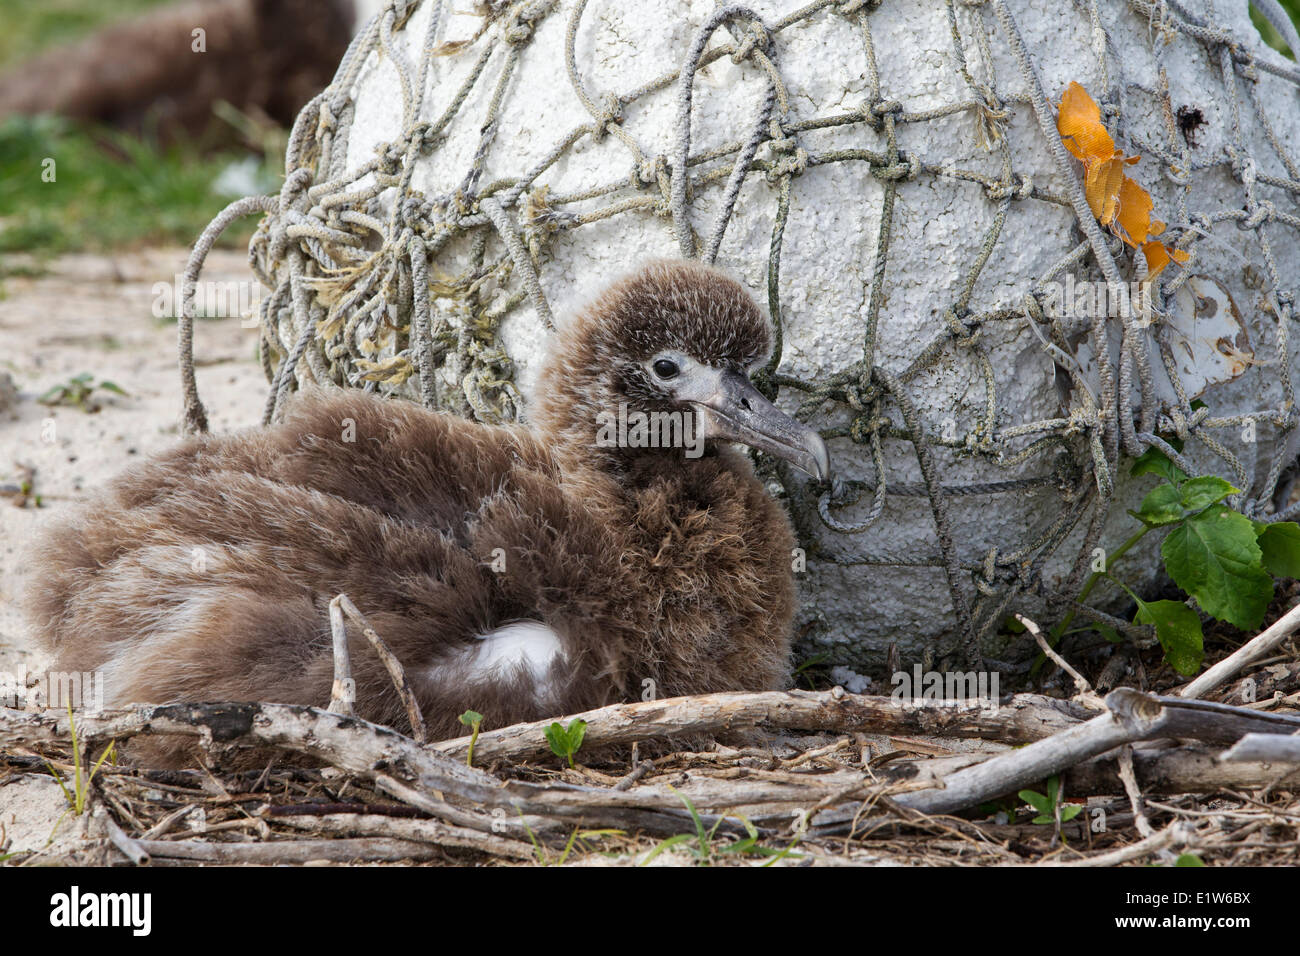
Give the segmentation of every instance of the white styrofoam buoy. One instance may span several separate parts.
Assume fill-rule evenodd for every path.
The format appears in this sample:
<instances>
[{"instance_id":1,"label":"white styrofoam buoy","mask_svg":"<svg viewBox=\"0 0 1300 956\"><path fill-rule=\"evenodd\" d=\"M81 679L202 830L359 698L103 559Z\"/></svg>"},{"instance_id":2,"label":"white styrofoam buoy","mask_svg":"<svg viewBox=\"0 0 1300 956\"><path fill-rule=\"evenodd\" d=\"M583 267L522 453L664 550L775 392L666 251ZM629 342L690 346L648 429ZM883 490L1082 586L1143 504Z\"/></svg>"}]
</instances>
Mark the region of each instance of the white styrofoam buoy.
<instances>
[{"instance_id":1,"label":"white styrofoam buoy","mask_svg":"<svg viewBox=\"0 0 1300 956\"><path fill-rule=\"evenodd\" d=\"M716 260L777 309L782 329L779 400L825 430L842 484L832 491L787 481L790 503L808 553L799 626L805 649L830 648L837 663L872 664L895 642L907 658L968 648L976 637L995 655L997 626L1013 608L1050 617L1078 587L1080 554L1124 540L1145 482L1130 481L1121 452L1145 446L1149 432L1185 432L1190 461L1240 484L1244 509L1265 507L1294 415L1287 391L1297 349L1279 333L1300 268L1295 157L1300 154L1300 73L1261 43L1243 2L1152 4L1099 0L1094 24L1085 5L1033 0L981 3L759 0L721 16L710 0L569 0L482 4L468 13L428 0L384 5L306 127L319 153L290 160L313 170L296 219L274 214L268 234L295 224L313 291L331 287L321 247L348 254L352 269L393 269L394 223L427 248L433 332L459 344L435 355L436 393L454 408L463 391L497 396L509 371L526 400L549 334L518 257L498 233L502 213L531 251L548 309L561 323L600 286L644 259L679 254L683 216L706 242L723 207L729 168L757 130L763 141L728 219ZM1113 314L1141 291L1145 262L1079 214L1080 167L1061 151L1050 110L1072 80L1091 92L1118 147L1143 159L1126 171L1150 192L1167 240L1191 251L1189 263L1165 269L1158 316ZM354 322L325 323L324 353L294 371L317 378L325 364L353 385L385 360L421 364L401 329L413 313L400 261L383 307ZM705 52L691 85L689 202L672 210L680 141L681 70L700 41ZM270 319L280 343L295 342L304 324L287 299ZM1134 282L1097 317L1077 290ZM376 362L359 365L334 346L346 335L376 348ZM1151 586L1158 562L1130 560L1124 574L1135 587ZM363 236L348 251L303 222ZM471 300L454 278L485 262ZM341 298L337 289L313 304L322 318ZM419 374L393 387L419 398ZM884 467L883 509L870 522L879 484ZM1115 497L1096 524L1100 490ZM289 272L263 256L277 283Z\"/></svg>"}]
</instances>

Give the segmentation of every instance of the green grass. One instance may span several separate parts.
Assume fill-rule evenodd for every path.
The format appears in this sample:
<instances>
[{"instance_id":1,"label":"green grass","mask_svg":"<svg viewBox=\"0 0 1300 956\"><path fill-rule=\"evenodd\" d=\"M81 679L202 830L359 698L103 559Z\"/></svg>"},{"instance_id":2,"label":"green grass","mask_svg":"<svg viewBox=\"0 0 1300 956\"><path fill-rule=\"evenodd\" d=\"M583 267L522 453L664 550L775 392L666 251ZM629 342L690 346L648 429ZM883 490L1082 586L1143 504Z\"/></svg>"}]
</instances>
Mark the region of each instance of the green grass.
<instances>
[{"instance_id":1,"label":"green grass","mask_svg":"<svg viewBox=\"0 0 1300 956\"><path fill-rule=\"evenodd\" d=\"M216 194L211 185L228 163L248 153L203 154L188 144L161 146L155 142L111 130L80 127L52 117L16 118L0 123L0 254L18 251L49 254L88 249L97 250L163 243L189 244L230 199ZM226 232L222 245L237 246L246 243L255 222L250 219ZM46 182L42 175L53 159L54 182Z\"/></svg>"},{"instance_id":2,"label":"green grass","mask_svg":"<svg viewBox=\"0 0 1300 956\"><path fill-rule=\"evenodd\" d=\"M0 32L0 69L54 45L74 41L109 23L129 18L148 9L163 5L167 0L37 0L0 0L0 23L5 26Z\"/></svg>"},{"instance_id":3,"label":"green grass","mask_svg":"<svg viewBox=\"0 0 1300 956\"><path fill-rule=\"evenodd\" d=\"M233 197L217 195L210 186L232 161L249 155L277 157L262 164L263 175L271 189L278 185L278 160L284 149L276 134L226 108L213 121L232 125L250 149L200 150L196 144L160 145L151 135L130 135L44 117L0 122L0 254L18 251L34 253L39 259L63 252L128 247L162 243L191 244L204 226ZM0 0L0 70L43 50L79 40L107 24L130 18L165 4L168 0ZM231 248L245 244L255 223L251 219L234 225L221 243ZM46 159L54 160L54 183L41 179Z\"/></svg>"}]
</instances>

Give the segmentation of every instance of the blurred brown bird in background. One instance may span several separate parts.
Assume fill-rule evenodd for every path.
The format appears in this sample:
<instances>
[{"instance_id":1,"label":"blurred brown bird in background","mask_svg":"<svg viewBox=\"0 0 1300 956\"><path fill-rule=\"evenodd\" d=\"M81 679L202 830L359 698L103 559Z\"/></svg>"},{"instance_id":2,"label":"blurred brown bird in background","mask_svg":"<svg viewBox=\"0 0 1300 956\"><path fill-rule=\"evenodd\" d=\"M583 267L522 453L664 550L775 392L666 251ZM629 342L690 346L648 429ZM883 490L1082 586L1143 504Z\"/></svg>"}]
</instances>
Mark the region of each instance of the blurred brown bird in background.
<instances>
[{"instance_id":1,"label":"blurred brown bird in background","mask_svg":"<svg viewBox=\"0 0 1300 956\"><path fill-rule=\"evenodd\" d=\"M205 136L215 130L213 106L222 100L239 110L289 127L302 105L328 84L352 36L354 14L351 0L201 0L166 6L106 28L78 43L48 50L0 74L0 118L53 112L70 119L99 122L136 133L146 127L164 139ZM202 50L197 50L196 30L202 30Z\"/></svg>"}]
</instances>

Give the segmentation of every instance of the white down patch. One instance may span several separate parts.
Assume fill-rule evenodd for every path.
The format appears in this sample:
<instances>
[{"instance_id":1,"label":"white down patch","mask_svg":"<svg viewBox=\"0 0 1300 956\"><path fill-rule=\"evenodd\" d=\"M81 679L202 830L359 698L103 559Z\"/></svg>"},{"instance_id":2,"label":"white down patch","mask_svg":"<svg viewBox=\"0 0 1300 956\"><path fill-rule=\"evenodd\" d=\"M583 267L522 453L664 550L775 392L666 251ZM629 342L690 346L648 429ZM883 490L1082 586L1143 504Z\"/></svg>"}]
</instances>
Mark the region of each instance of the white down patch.
<instances>
[{"instance_id":1,"label":"white down patch","mask_svg":"<svg viewBox=\"0 0 1300 956\"><path fill-rule=\"evenodd\" d=\"M504 625L480 637L471 664L472 678L489 681L504 679L521 670L535 683L538 697L544 696L551 690L548 678L552 665L562 658L562 646L558 634L545 624L534 621L520 621Z\"/></svg>"}]
</instances>

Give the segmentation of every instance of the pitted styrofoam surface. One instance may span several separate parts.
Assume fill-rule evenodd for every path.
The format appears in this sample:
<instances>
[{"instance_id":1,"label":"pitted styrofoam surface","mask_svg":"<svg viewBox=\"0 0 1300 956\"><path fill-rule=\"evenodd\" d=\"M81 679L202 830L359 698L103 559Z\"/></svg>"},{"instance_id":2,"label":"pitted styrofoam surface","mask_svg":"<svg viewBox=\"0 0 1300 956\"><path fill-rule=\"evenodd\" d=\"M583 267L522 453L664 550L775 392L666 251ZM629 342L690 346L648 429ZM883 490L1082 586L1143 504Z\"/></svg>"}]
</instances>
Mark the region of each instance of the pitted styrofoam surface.
<instances>
[{"instance_id":1,"label":"pitted styrofoam surface","mask_svg":"<svg viewBox=\"0 0 1300 956\"><path fill-rule=\"evenodd\" d=\"M795 178L780 270L785 346L781 371L814 382L861 359L884 187L864 162L812 166ZM951 646L956 634L943 570L857 564L872 555L937 554L933 520L925 498L891 496L881 520L860 535L839 536L806 511L796 517L813 545L802 587L812 642L836 646L838 659L864 663L878 659L891 641L913 657L926 645ZM980 185L926 174L898 188L874 362L897 374L943 326L939 315L953 305L998 209ZM629 91L681 64L700 24L717 8L710 0L591 0L576 36L576 63L590 96ZM563 0L538 26L508 87L481 183L519 176L575 127L590 121L564 70L565 31L575 0ZM883 96L913 113L971 99L952 52L947 6L939 0L883 4L869 14ZM678 254L671 221L640 213L615 217L557 235L540 269L541 283L558 322L574 312L598 287L646 258ZM776 35L775 56L788 85L794 120L843 112L862 104L868 85L861 33L853 22L829 9ZM1039 201L1013 202L992 259L975 283L972 311L1017 305L1033 282L1081 239L1071 208ZM1022 318L986 322L980 337L997 372L998 428L1065 415L1052 364ZM1104 90L1086 14L1059 0L1021 0L1011 5L1050 101L1073 79L1100 97ZM1023 95L1027 90L990 10L957 5L968 64L978 79L987 67L971 33L980 17L989 29L996 89L1013 114L1005 127L1016 171L1058 195L1067 189ZM1050 488L1021 493L950 499L953 533L963 565L976 567L990 549L1015 550L1053 519L1060 500ZM692 150L698 152L746 138L766 86L757 65L721 58L696 75ZM948 347L935 364L908 382L909 395L930 431L970 432L982 414L984 395L980 368L967 352ZM746 180L718 257L764 302L776 189L756 172ZM1208 121L1198 134L1196 157L1223 155L1229 133L1218 68L1199 45L1180 35L1165 51L1173 102L1197 105ZM387 57L373 54L359 78L347 166L358 167L402 132L398 76ZM413 186L431 198L457 190L471 164L493 88L491 81L477 85L436 149L418 165ZM1001 175L1000 155L981 146L970 111L898 128L898 145L926 162ZM537 180L559 195L633 176L633 156L613 135L581 141ZM1154 88L1156 71L1149 45L1158 32L1118 0L1098 3L1118 55L1107 60L1128 82ZM1277 333L1259 313L1259 291L1246 287L1240 255L1206 241L1195 267L1224 281L1251 324L1257 354L1272 356ZM674 140L675 86L625 107L623 125L648 156L671 155ZM500 331L525 397L531 392L548 337L532 307L511 312ZM448 107L488 37L433 60L422 119L435 119ZM945 485L1045 474L1051 459L1036 458L1017 470L935 449ZM1264 73L1258 83L1277 135L1293 155L1300 146L1300 102L1294 86ZM1212 393L1216 415L1279 407L1276 384L1254 373ZM1196 173L1192 211L1242 208L1243 187L1222 167ZM849 147L885 150L884 134L859 124L798 134L800 145L813 152ZM1218 1L1213 19L1263 59L1270 57L1247 18L1247 4ZM1149 158L1129 171L1156 198L1155 214L1172 221L1178 194ZM842 438L830 442L835 469L846 479L875 480L867 449ZM1163 119L1149 98L1130 95L1124 106L1128 127L1164 143ZM433 3L424 3L394 37L399 52L416 66ZM921 480L912 446L891 440L884 451L892 483ZM1249 148L1272 175L1287 176L1251 117L1243 113ZM803 0L756 0L750 6L769 24L804 5ZM459 13L443 23L442 42L472 38L480 19ZM712 221L720 189L712 189L691 205L691 221L704 233ZM1299 244L1279 242L1275 248L1282 276L1300 274ZM1077 548L1068 541L1043 575L1049 585L1059 584ZM1128 536L1132 518L1114 508L1104 541L1112 545ZM1246 249L1230 224L1216 231L1228 247ZM840 517L850 521L870 507L870 492ZM1128 482L1122 494L1131 506L1146 484ZM814 420L822 426L848 423L843 412ZM1218 437L1237 452L1244 446L1230 433ZM1294 211L1291 197L1269 193L1272 200Z\"/></svg>"}]
</instances>

